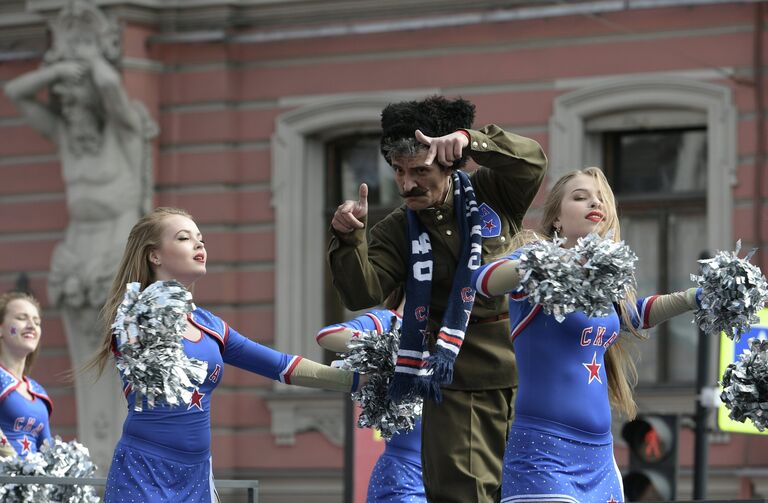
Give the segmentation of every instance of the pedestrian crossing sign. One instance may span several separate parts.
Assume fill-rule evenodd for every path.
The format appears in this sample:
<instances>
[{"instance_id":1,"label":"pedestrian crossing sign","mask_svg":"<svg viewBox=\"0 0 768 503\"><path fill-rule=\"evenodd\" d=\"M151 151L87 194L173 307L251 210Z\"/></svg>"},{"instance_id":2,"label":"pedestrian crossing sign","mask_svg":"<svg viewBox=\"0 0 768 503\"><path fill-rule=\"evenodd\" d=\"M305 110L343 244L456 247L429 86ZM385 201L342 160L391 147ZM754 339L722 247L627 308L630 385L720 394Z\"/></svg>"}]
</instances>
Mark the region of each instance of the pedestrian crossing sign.
<instances>
[{"instance_id":1,"label":"pedestrian crossing sign","mask_svg":"<svg viewBox=\"0 0 768 503\"><path fill-rule=\"evenodd\" d=\"M744 350L748 348L748 340L752 338L768 339L768 307L759 312L759 321L751 326L751 330L747 333L742 335L738 342L735 342L731 339L723 332L720 336L720 356L718 380L720 380L728 365L737 361L739 356ZM730 410L721 403L718 405L717 418L717 427L722 431L737 433L744 433L768 435L768 429L762 432L759 431L749 419L742 423L729 418ZM722 390L722 386L718 387L718 397Z\"/></svg>"}]
</instances>

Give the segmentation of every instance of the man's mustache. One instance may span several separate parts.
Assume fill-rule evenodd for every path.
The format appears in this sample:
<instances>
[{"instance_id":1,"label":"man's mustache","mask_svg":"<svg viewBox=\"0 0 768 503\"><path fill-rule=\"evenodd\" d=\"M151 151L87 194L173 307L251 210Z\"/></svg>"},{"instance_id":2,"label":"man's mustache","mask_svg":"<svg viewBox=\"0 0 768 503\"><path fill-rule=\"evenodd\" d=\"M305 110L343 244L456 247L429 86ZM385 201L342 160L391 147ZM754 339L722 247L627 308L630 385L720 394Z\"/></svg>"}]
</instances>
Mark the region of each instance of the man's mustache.
<instances>
[{"instance_id":1,"label":"man's mustache","mask_svg":"<svg viewBox=\"0 0 768 503\"><path fill-rule=\"evenodd\" d=\"M405 192L401 192L400 195L402 198L417 197L421 196L426 195L427 191L426 189L418 188L414 188L409 191Z\"/></svg>"}]
</instances>

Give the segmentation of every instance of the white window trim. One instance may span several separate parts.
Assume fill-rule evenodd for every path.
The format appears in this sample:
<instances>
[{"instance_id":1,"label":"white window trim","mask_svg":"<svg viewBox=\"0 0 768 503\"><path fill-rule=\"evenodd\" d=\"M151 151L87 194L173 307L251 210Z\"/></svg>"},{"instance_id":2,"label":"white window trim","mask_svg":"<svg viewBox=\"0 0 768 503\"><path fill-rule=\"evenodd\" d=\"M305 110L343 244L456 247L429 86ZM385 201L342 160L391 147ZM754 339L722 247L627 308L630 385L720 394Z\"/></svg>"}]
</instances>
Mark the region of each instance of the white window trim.
<instances>
[{"instance_id":1,"label":"white window trim","mask_svg":"<svg viewBox=\"0 0 768 503\"><path fill-rule=\"evenodd\" d=\"M688 109L705 113L708 138L708 179L706 216L707 220L708 247L711 251L733 249L732 226L733 197L732 189L736 182L737 151L736 132L736 110L730 89L724 86L678 77L634 77L617 78L576 90L555 98L554 112L550 120L550 149L549 180L550 184L568 171L595 163L598 158L594 142L590 142L584 125L591 117L647 108Z\"/></svg>"}]
</instances>

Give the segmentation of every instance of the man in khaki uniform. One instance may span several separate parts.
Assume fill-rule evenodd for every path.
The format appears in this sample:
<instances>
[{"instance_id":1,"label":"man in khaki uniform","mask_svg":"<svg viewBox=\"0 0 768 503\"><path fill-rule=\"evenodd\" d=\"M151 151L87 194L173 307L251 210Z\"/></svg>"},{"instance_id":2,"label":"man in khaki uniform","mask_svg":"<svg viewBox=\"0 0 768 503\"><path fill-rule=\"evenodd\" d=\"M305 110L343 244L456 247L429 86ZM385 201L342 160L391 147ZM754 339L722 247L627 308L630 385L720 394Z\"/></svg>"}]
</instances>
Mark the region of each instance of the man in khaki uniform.
<instances>
[{"instance_id":1,"label":"man in khaki uniform","mask_svg":"<svg viewBox=\"0 0 768 503\"><path fill-rule=\"evenodd\" d=\"M469 176L480 212L482 235L482 263L489 262L510 252L511 238L521 227L522 219L543 180L547 161L541 147L533 140L509 133L494 125L471 130L475 106L465 101L433 97L420 102L404 102L387 106L382 114L382 123L392 124L392 115L402 114L400 128L383 125L382 152L393 168L398 189L406 202L371 229L366 240L367 186L362 183L358 200L342 202L333 216L329 258L333 281L344 304L353 311L379 305L396 287L406 285L410 271L409 256L412 248L407 231L406 210L413 211L429 234L434 259L428 333L436 334L446 309L462 245L453 206L452 173L470 157L481 167ZM516 385L515 357L509 338L507 304L504 298L475 298L464 340L454 364L452 382L441 387L442 401L424 400L422 443L423 476L428 499L435 502L486 502L499 501L503 456L513 411L513 391ZM434 345L433 335L426 345ZM457 108L471 113L459 114Z\"/></svg>"}]
</instances>

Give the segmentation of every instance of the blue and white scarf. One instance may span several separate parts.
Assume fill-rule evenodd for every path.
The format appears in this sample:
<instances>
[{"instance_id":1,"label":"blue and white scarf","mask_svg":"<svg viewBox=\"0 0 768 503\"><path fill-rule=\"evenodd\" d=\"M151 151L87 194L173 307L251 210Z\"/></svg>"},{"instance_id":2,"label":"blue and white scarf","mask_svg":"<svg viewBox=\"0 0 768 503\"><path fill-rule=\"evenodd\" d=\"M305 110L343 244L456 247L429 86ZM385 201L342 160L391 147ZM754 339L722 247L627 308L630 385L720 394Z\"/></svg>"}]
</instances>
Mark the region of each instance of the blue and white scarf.
<instances>
[{"instance_id":1,"label":"blue and white scarf","mask_svg":"<svg viewBox=\"0 0 768 503\"><path fill-rule=\"evenodd\" d=\"M479 212L473 188L468 176L459 170L453 173L454 206L462 248L442 322L442 326L436 338L436 345L431 353L427 347L427 326L432 293L433 256L429 235L414 211L406 210L408 235L411 246L409 265L409 274L406 284L406 297L400 343L394 376L390 388L390 396L396 403L406 396L415 395L440 401L440 385L452 383L454 362L462 345L475 298L475 291L471 285L471 274L481 265L482 243Z\"/></svg>"}]
</instances>

